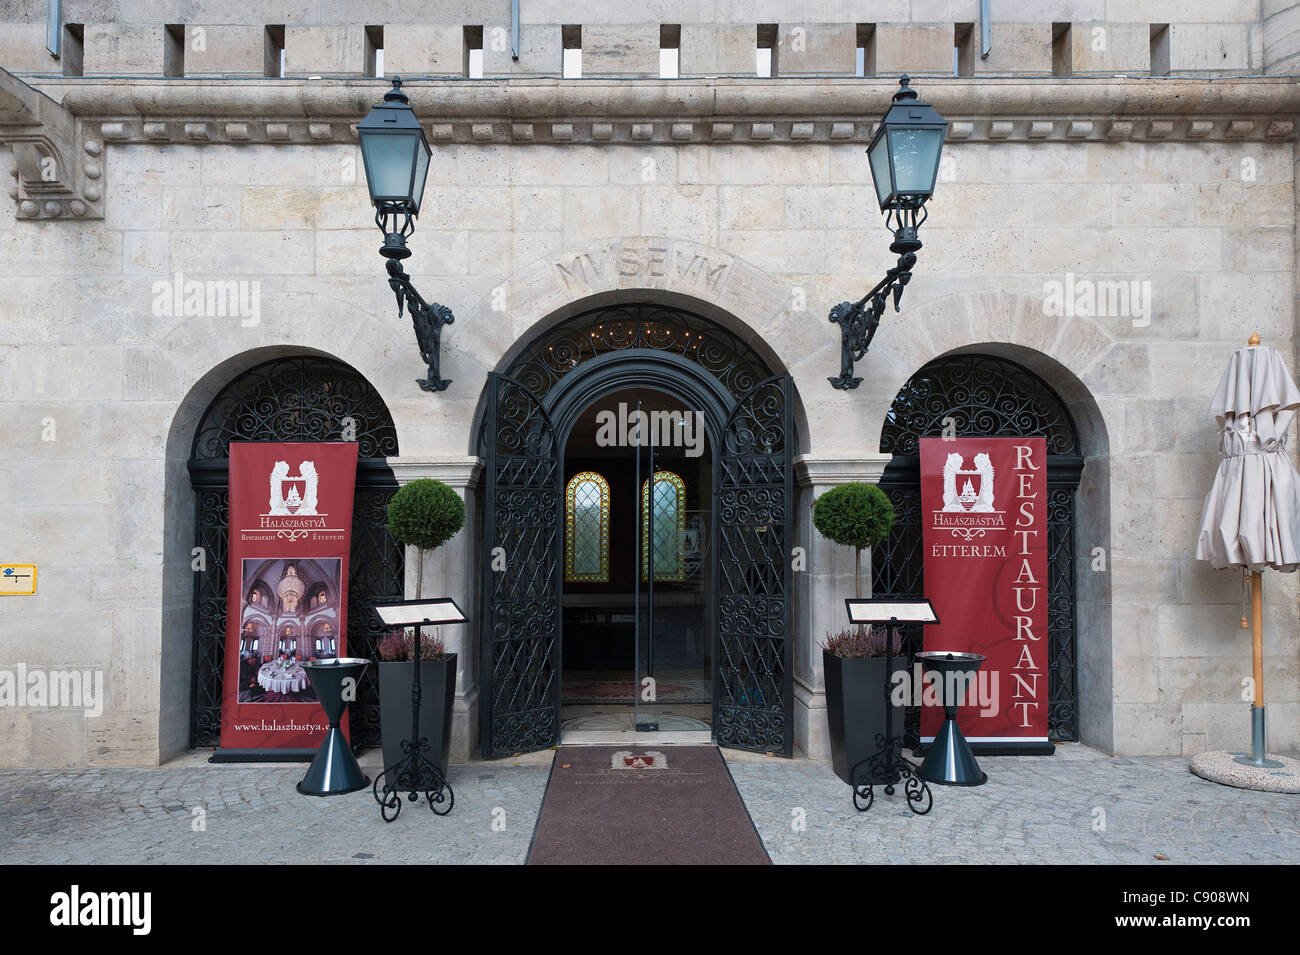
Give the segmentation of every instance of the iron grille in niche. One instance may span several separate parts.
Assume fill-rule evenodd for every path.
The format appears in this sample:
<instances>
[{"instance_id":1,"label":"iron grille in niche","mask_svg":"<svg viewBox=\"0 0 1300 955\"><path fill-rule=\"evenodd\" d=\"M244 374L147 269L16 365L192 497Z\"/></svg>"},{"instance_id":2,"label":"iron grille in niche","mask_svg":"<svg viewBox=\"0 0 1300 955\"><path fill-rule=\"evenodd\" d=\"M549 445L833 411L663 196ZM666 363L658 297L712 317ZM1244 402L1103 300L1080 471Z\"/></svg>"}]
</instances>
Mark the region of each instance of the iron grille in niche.
<instances>
[{"instance_id":1,"label":"iron grille in niche","mask_svg":"<svg viewBox=\"0 0 1300 955\"><path fill-rule=\"evenodd\" d=\"M359 373L341 362L306 356L277 359L252 368L228 384L208 406L196 431L189 468L196 495L196 544L206 550L207 571L195 575L190 746L219 746L226 618L229 441L324 441L341 439L346 431L358 441L360 455L354 504L349 574L348 653L374 659L379 630L369 609L372 601L403 597L404 553L385 528L387 503L397 488L396 481L384 458L398 453L395 427L381 397ZM379 745L378 675L373 667L367 669L349 712L353 746Z\"/></svg>"},{"instance_id":2,"label":"iron grille in niche","mask_svg":"<svg viewBox=\"0 0 1300 955\"><path fill-rule=\"evenodd\" d=\"M716 560L718 616L713 690L715 735L723 745L791 754L793 745L793 685L790 630L789 502L792 496L793 384L787 375L772 376L762 358L744 340L703 317L671 308L642 304L592 309L554 327L510 363L509 375L489 374L479 448L485 461L484 554L498 545L514 556L499 573L485 560L481 575L484 691L481 714L482 748L488 758L552 745L558 735L559 699L556 655L561 637L560 604L563 569L562 447L557 443L547 404L556 395L555 385L585 362L626 350L626 368L641 373L661 365L642 358L655 351L672 353L700 366L728 394L716 413L726 435L714 464L713 528L692 513L687 519L690 531L712 535L681 572L696 575L704 559Z\"/></svg>"},{"instance_id":3,"label":"iron grille in niche","mask_svg":"<svg viewBox=\"0 0 1300 955\"><path fill-rule=\"evenodd\" d=\"M941 436L950 418L957 433L961 437L1045 435L1048 449L1049 737L1055 740L1078 740L1076 621L1076 595L1074 569L1074 499L1082 468L1078 434L1068 409L1057 394L1033 372L1011 361L984 355L964 354L939 359L924 366L902 387L891 405L882 431L881 450L895 454L879 482L894 503L898 518L890 537L872 555L873 593L883 596L923 597L923 566L918 438ZM904 730L909 745L919 744L919 708L909 708ZM921 627L904 628L905 654L921 650Z\"/></svg>"}]
</instances>

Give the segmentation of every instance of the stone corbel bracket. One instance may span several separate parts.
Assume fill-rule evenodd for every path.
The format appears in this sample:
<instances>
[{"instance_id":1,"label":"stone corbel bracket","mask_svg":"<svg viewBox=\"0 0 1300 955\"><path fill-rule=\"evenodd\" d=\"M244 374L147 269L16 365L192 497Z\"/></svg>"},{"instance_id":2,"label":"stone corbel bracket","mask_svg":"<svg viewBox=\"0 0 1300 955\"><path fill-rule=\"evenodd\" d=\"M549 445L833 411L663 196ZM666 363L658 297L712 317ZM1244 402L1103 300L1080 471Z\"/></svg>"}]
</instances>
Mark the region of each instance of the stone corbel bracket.
<instances>
[{"instance_id":1,"label":"stone corbel bracket","mask_svg":"<svg viewBox=\"0 0 1300 955\"><path fill-rule=\"evenodd\" d=\"M0 68L0 144L8 146L14 157L9 194L16 204L16 216L21 219L102 219L104 212L104 170L102 141L90 134L90 129L63 106Z\"/></svg>"}]
</instances>

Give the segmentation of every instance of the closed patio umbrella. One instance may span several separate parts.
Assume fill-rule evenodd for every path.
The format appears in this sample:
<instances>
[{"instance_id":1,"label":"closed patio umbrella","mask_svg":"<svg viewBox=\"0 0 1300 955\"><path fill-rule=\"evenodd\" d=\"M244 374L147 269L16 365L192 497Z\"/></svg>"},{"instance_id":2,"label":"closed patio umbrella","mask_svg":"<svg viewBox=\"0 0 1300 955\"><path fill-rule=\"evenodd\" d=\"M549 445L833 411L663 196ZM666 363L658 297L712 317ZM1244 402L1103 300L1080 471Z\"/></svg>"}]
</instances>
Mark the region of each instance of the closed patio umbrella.
<instances>
[{"instance_id":1,"label":"closed patio umbrella","mask_svg":"<svg viewBox=\"0 0 1300 955\"><path fill-rule=\"evenodd\" d=\"M1250 573L1254 692L1251 755L1236 758L1239 763L1262 768L1280 768L1283 763L1267 758L1263 685L1262 633L1262 571L1267 568L1290 573L1300 568L1300 478L1286 451L1290 426L1300 405L1300 393L1281 355L1252 334L1249 345L1233 353L1210 405L1219 429L1222 458L1204 505L1196 556L1218 569L1239 568Z\"/></svg>"}]
</instances>

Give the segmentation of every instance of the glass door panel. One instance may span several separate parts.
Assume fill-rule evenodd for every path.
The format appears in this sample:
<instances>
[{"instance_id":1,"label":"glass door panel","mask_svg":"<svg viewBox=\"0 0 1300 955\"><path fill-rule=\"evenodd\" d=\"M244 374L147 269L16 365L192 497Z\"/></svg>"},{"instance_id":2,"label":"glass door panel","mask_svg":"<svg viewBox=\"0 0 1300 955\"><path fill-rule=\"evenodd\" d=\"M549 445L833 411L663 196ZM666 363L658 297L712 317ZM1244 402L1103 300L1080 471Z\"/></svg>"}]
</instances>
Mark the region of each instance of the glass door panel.
<instances>
[{"instance_id":1,"label":"glass door panel","mask_svg":"<svg viewBox=\"0 0 1300 955\"><path fill-rule=\"evenodd\" d=\"M639 732L696 733L701 741L709 740L712 688L710 627L712 622L708 555L711 526L711 458L703 446L693 456L677 445L648 447L638 477L640 523L637 539L640 624L636 660L636 726Z\"/></svg>"}]
</instances>

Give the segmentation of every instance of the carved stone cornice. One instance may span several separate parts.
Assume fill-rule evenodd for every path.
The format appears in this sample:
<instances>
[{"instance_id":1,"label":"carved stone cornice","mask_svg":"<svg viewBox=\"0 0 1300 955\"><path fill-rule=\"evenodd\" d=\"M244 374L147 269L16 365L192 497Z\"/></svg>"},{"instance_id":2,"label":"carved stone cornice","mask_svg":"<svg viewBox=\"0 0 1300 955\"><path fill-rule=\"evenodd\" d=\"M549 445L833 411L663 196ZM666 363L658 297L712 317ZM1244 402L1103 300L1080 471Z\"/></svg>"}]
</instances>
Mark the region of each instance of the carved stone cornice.
<instances>
[{"instance_id":1,"label":"carved stone cornice","mask_svg":"<svg viewBox=\"0 0 1300 955\"><path fill-rule=\"evenodd\" d=\"M800 487L832 486L855 482L878 483L892 457L890 453L868 453L851 456L797 455L793 463L796 484Z\"/></svg>"},{"instance_id":2,"label":"carved stone cornice","mask_svg":"<svg viewBox=\"0 0 1300 955\"><path fill-rule=\"evenodd\" d=\"M11 192L19 219L103 218L104 143L271 144L355 143L355 125L381 95L383 81L371 79L280 80L29 77L32 86L0 68L0 139L15 155ZM867 143L875 131L876 117L894 89L893 78L856 79L560 80L545 78L486 80L411 79L407 84L432 143L621 145ZM926 95L949 120L951 142L1254 142L1293 140L1300 106L1300 85L1294 77L969 79L921 77Z\"/></svg>"},{"instance_id":3,"label":"carved stone cornice","mask_svg":"<svg viewBox=\"0 0 1300 955\"><path fill-rule=\"evenodd\" d=\"M491 80L416 80L404 82L433 142L496 144L567 143L627 144L865 142L872 136L876 120L894 87L894 78L851 79L561 80L536 78ZM1300 106L1300 84L1292 77L1198 79L1155 77L1000 79L921 78L925 95L950 121L951 140L988 142L1103 141L1259 141L1292 139ZM381 80L93 80L52 77L41 84L79 119L101 123L105 140L129 142L266 143L355 142L355 124L381 95Z\"/></svg>"},{"instance_id":4,"label":"carved stone cornice","mask_svg":"<svg viewBox=\"0 0 1300 955\"><path fill-rule=\"evenodd\" d=\"M9 146L15 160L10 172L14 180L8 191L16 206L16 217L26 219L99 219L103 217L103 164L97 123L77 118L66 108L0 68L0 143Z\"/></svg>"},{"instance_id":5,"label":"carved stone cornice","mask_svg":"<svg viewBox=\"0 0 1300 955\"><path fill-rule=\"evenodd\" d=\"M477 485L483 466L482 460L477 457L438 459L414 456L398 456L385 459L400 485L419 479L430 478L442 481L452 487L460 490Z\"/></svg>"}]
</instances>

